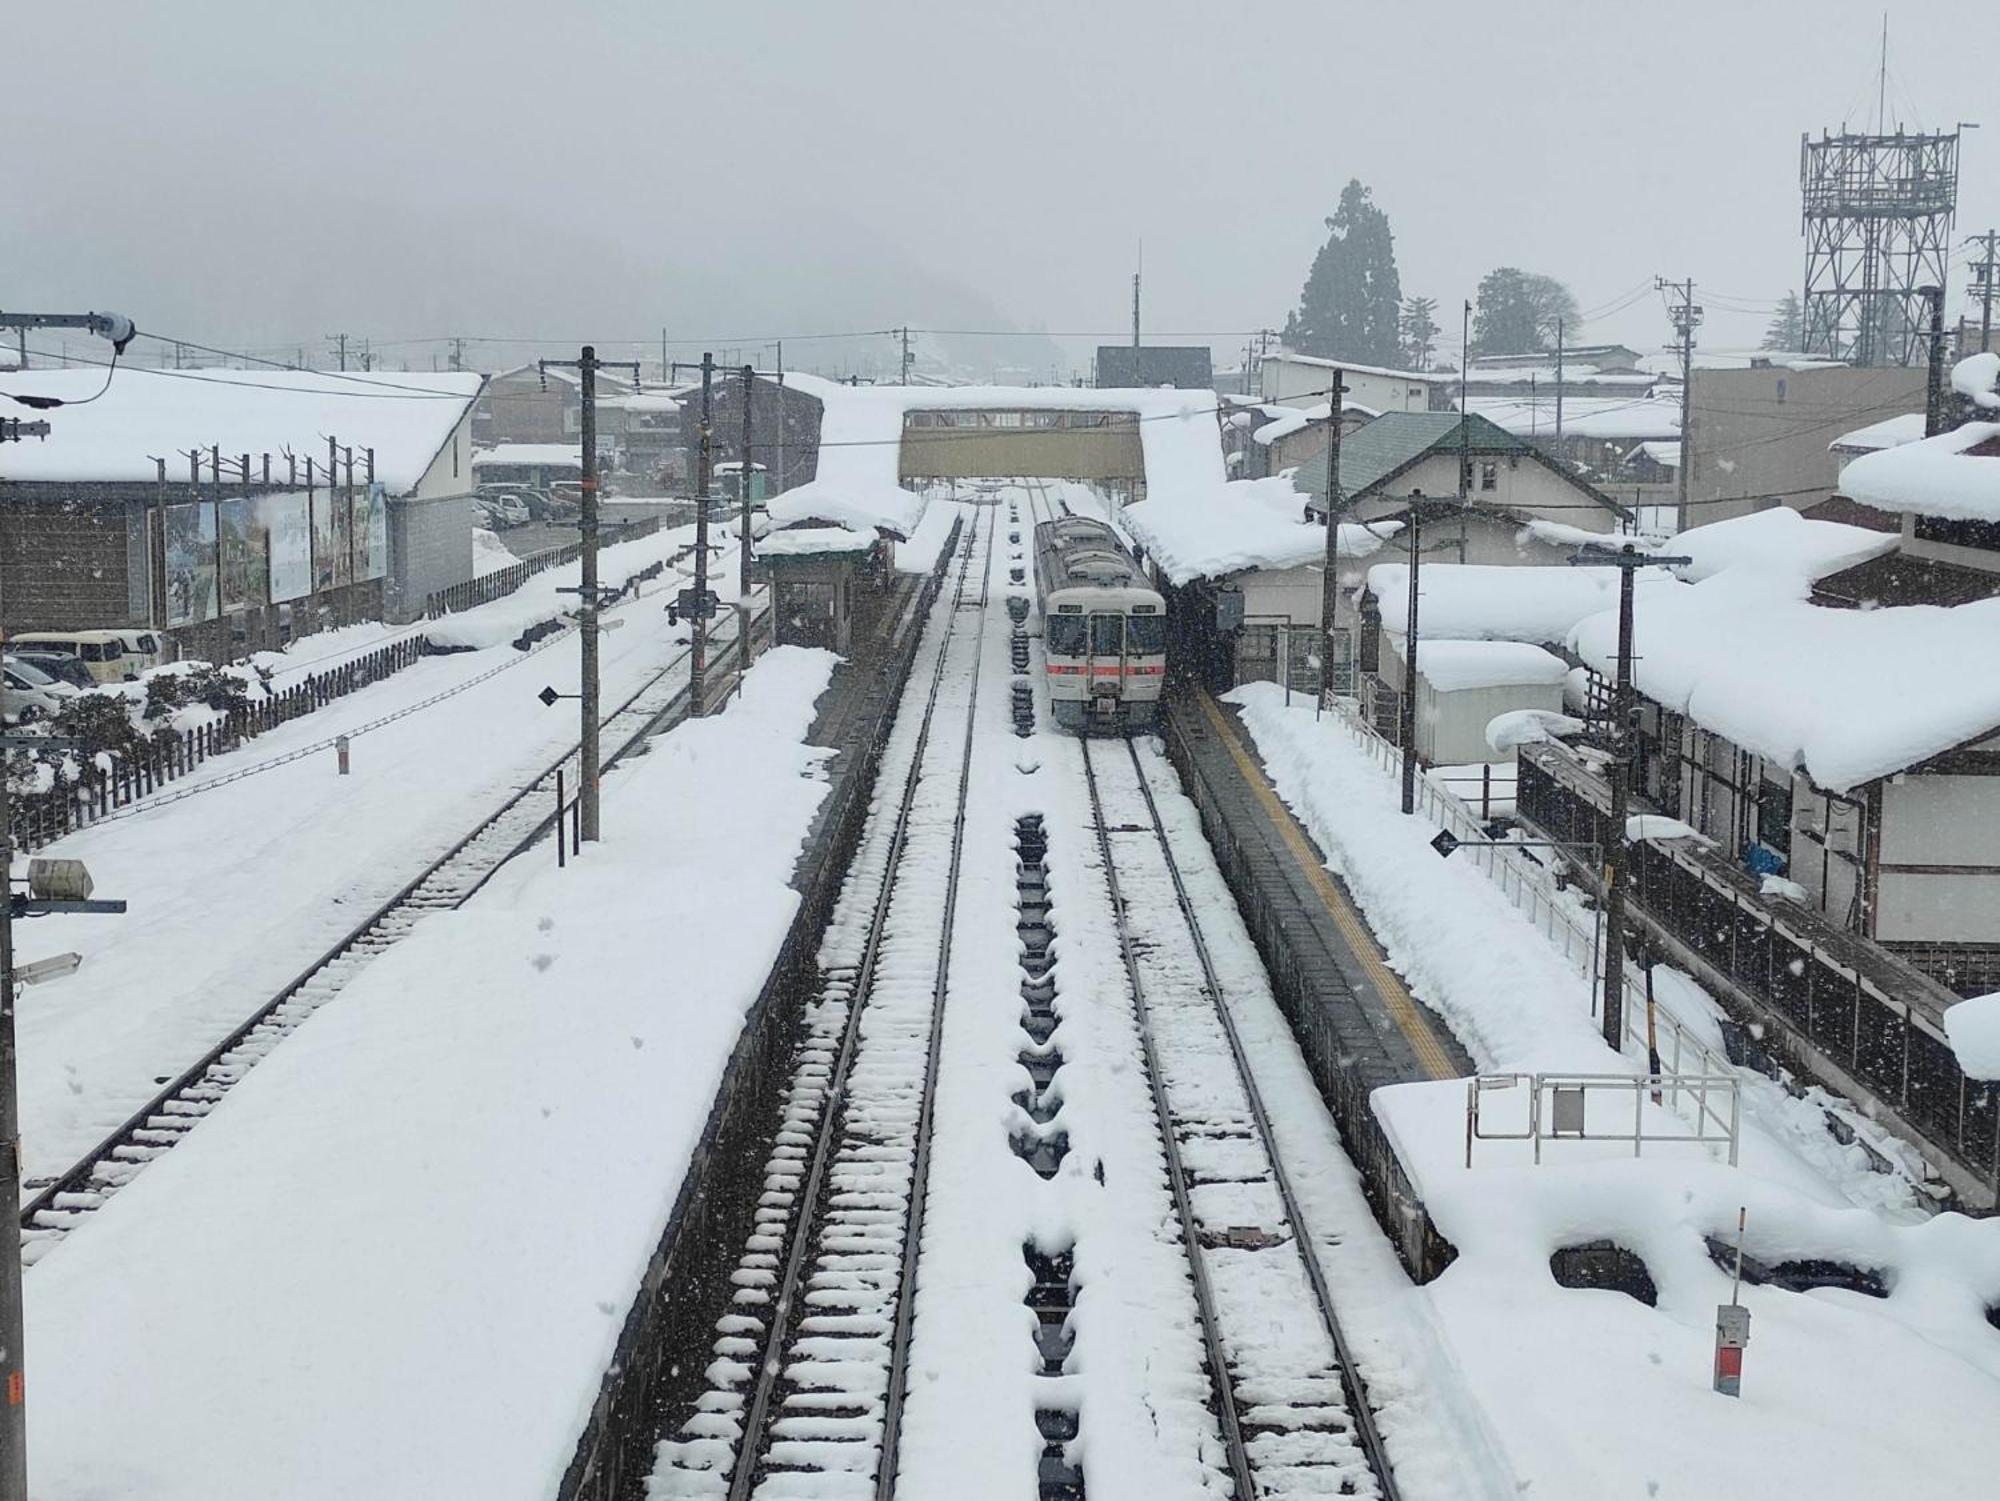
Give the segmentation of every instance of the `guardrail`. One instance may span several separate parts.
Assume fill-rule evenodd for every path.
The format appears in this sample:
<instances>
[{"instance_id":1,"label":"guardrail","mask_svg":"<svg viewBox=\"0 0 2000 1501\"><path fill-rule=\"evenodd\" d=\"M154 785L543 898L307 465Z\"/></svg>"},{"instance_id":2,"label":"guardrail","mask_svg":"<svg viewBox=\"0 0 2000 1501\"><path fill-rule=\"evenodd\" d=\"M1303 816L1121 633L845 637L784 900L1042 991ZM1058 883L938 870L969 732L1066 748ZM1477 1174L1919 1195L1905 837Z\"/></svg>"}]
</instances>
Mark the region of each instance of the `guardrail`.
<instances>
[{"instance_id":1,"label":"guardrail","mask_svg":"<svg viewBox=\"0 0 2000 1501\"><path fill-rule=\"evenodd\" d=\"M1534 1164L1541 1164L1545 1140L1629 1141L1637 1158L1646 1143L1726 1147L1729 1166L1738 1164L1741 1115L1739 1081L1732 1075L1715 1074L1638 1076L1605 1073L1503 1073L1478 1075L1467 1081L1465 1166L1472 1168L1475 1141L1531 1141ZM1523 1087L1527 1088L1526 1119L1521 1130L1486 1129L1482 1109L1486 1095ZM1684 1095L1693 1102L1693 1114L1674 1117L1693 1128L1686 1132L1648 1126L1646 1104ZM1592 1127L1588 1107L1591 1094L1631 1097L1630 1124L1626 1127L1622 1110L1617 1114L1620 1124Z\"/></svg>"},{"instance_id":2,"label":"guardrail","mask_svg":"<svg viewBox=\"0 0 2000 1501\"><path fill-rule=\"evenodd\" d=\"M513 593L535 575L581 557L581 540L539 552L491 573L430 593L426 598L426 618L435 619L485 604ZM660 517L652 516L628 522L614 522L602 527L601 544L607 546L648 536L659 531Z\"/></svg>"},{"instance_id":3,"label":"guardrail","mask_svg":"<svg viewBox=\"0 0 2000 1501\"><path fill-rule=\"evenodd\" d=\"M1489 841L1484 824L1464 802L1427 772L1417 779L1417 811L1463 841L1457 857L1471 859L1592 985L1593 1000L1601 987L1597 913L1583 914L1574 899L1565 900L1548 869L1527 849L1511 850L1505 841ZM1634 979L1629 965L1622 970L1624 1043L1645 1056L1656 1041L1665 1072L1675 1075L1692 1068L1691 1077L1732 1076L1733 1065L1669 1013L1649 1005L1643 981ZM1386 771L1399 774L1402 752L1361 720L1347 701L1334 698L1323 709ZM1659 1034L1650 1040L1645 1029L1650 1008Z\"/></svg>"}]
</instances>

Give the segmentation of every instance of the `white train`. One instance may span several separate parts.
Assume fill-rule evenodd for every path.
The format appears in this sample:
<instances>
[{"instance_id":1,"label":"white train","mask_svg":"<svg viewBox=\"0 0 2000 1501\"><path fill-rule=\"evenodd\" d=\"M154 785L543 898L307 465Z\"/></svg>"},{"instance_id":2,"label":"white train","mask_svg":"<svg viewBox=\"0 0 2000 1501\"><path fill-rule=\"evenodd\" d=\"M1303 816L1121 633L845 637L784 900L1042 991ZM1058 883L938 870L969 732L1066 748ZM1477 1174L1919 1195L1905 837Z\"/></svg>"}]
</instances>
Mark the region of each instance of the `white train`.
<instances>
[{"instance_id":1,"label":"white train","mask_svg":"<svg viewBox=\"0 0 2000 1501\"><path fill-rule=\"evenodd\" d=\"M1152 725L1166 679L1166 608L1162 596L1147 584L1136 560L1110 526L1093 518L1071 515L1038 524L1034 530L1035 564L1050 699L1058 725L1084 733L1101 729L1115 732Z\"/></svg>"}]
</instances>

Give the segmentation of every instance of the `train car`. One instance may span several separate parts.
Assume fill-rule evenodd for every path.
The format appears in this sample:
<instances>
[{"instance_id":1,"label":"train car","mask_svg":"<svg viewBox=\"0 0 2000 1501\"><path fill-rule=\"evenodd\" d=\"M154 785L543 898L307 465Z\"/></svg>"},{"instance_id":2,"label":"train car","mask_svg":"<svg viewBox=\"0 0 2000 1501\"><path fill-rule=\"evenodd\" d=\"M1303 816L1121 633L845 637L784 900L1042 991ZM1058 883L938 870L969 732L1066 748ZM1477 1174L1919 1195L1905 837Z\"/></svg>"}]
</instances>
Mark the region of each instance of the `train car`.
<instances>
[{"instance_id":1,"label":"train car","mask_svg":"<svg viewBox=\"0 0 2000 1501\"><path fill-rule=\"evenodd\" d=\"M1035 563L1050 700L1058 725L1084 734L1096 730L1116 732L1148 727L1154 722L1166 672L1166 607L1162 596L1147 584L1137 562L1110 525L1090 517L1067 516L1038 524L1034 530Z\"/></svg>"}]
</instances>

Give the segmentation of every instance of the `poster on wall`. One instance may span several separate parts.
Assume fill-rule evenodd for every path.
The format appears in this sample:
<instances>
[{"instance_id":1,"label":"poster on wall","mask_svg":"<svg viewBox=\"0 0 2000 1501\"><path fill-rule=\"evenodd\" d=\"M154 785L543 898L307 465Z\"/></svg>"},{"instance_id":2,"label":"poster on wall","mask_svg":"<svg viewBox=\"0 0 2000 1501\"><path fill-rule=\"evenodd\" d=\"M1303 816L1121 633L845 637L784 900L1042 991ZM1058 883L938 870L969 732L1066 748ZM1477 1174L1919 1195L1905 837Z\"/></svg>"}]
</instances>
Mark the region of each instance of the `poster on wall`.
<instances>
[{"instance_id":1,"label":"poster on wall","mask_svg":"<svg viewBox=\"0 0 2000 1501\"><path fill-rule=\"evenodd\" d=\"M216 561L216 518L212 502L167 506L164 544L168 626L176 627L213 619L218 615Z\"/></svg>"},{"instance_id":2,"label":"poster on wall","mask_svg":"<svg viewBox=\"0 0 2000 1501\"><path fill-rule=\"evenodd\" d=\"M352 579L349 508L345 491L339 488L312 493L312 513L314 588L322 591L347 585Z\"/></svg>"},{"instance_id":3,"label":"poster on wall","mask_svg":"<svg viewBox=\"0 0 2000 1501\"><path fill-rule=\"evenodd\" d=\"M388 548L386 514L386 488L378 481L368 487L368 521L364 535L366 542L366 578L379 579L387 576Z\"/></svg>"},{"instance_id":4,"label":"poster on wall","mask_svg":"<svg viewBox=\"0 0 2000 1501\"><path fill-rule=\"evenodd\" d=\"M275 604L307 596L313 588L312 527L308 497L300 491L259 496L256 503L263 529L268 540L268 600Z\"/></svg>"},{"instance_id":5,"label":"poster on wall","mask_svg":"<svg viewBox=\"0 0 2000 1501\"><path fill-rule=\"evenodd\" d=\"M269 602L266 531L256 500L248 496L220 500L217 520L221 550L221 605L225 613L260 607Z\"/></svg>"},{"instance_id":6,"label":"poster on wall","mask_svg":"<svg viewBox=\"0 0 2000 1501\"><path fill-rule=\"evenodd\" d=\"M385 490L379 482L361 487L352 492L349 535L352 560L352 581L358 583L381 576L386 567L376 567L379 532L382 561L386 565L386 541Z\"/></svg>"}]
</instances>

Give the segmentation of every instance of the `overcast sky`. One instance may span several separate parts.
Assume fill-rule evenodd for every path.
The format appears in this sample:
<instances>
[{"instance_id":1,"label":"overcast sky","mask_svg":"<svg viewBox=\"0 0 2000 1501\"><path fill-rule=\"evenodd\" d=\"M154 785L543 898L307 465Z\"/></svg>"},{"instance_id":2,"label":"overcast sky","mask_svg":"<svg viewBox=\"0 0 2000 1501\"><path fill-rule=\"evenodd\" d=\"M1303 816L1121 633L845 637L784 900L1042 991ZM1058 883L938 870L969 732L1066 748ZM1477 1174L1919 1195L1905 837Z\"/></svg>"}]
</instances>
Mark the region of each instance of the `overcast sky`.
<instances>
[{"instance_id":1,"label":"overcast sky","mask_svg":"<svg viewBox=\"0 0 2000 1501\"><path fill-rule=\"evenodd\" d=\"M1881 5L1840 1L1361 5L1303 0L1237 6L1162 0L610 3L503 0L201 0L12 7L0 115L9 157L0 202L0 300L8 307L118 306L144 327L217 344L311 345L340 329L384 344L449 334L657 340L660 325L699 342L889 326L1005 325L1117 337L1129 321L1130 274L1143 237L1148 332L1212 334L1224 350L1289 310L1343 182L1358 175L1391 218L1405 292L1437 296L1445 324L1491 266L1511 263L1564 278L1587 310L1611 304L1658 273L1696 278L1712 347L1754 345L1770 303L1801 279L1797 178L1800 133L1873 121ZM1890 9L1890 118L1930 128L1979 117L1993 96L1987 9L1931 0ZM1958 237L2000 220L2000 112L1966 138ZM1669 330L1651 294L1583 332L1654 349Z\"/></svg>"}]
</instances>

